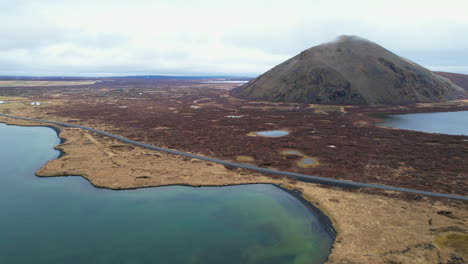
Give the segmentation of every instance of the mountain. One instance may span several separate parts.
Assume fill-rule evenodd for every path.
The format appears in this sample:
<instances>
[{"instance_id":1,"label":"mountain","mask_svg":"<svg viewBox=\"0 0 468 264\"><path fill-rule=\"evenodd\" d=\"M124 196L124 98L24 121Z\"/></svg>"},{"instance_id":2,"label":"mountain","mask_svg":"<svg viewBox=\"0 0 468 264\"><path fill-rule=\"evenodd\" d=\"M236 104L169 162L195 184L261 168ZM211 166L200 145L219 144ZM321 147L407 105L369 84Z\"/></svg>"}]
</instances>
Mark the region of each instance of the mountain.
<instances>
[{"instance_id":1,"label":"mountain","mask_svg":"<svg viewBox=\"0 0 468 264\"><path fill-rule=\"evenodd\" d=\"M455 73L443 72L433 72L436 74L444 77L450 80L459 86L467 91L468 91L468 75Z\"/></svg>"},{"instance_id":2,"label":"mountain","mask_svg":"<svg viewBox=\"0 0 468 264\"><path fill-rule=\"evenodd\" d=\"M284 62L244 85L232 90L232 95L247 99L291 102L333 104L364 104L368 105L391 104L407 104L417 102L434 102L467 97L467 92L449 80L433 73L429 70L413 62L399 56L373 42L354 36L341 36L334 41L313 47Z\"/></svg>"}]
</instances>

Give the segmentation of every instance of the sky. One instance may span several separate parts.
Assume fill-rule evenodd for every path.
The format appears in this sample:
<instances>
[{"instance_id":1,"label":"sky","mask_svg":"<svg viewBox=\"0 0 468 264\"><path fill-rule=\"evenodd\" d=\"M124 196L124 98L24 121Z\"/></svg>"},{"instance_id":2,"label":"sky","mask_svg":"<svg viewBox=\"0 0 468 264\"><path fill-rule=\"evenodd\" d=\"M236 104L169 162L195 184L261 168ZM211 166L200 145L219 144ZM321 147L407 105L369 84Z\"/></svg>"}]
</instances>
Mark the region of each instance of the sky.
<instances>
[{"instance_id":1,"label":"sky","mask_svg":"<svg viewBox=\"0 0 468 264\"><path fill-rule=\"evenodd\" d=\"M305 49L333 40L340 35L356 35L373 41L401 56L407 58L433 70L456 72L468 74L468 0L391 0L347 0L280 0L228 0L166 0L134 0L130 1L112 0L14 0L0 0L0 75L33 76L117 76L140 75L223 75L255 77Z\"/></svg>"}]
</instances>

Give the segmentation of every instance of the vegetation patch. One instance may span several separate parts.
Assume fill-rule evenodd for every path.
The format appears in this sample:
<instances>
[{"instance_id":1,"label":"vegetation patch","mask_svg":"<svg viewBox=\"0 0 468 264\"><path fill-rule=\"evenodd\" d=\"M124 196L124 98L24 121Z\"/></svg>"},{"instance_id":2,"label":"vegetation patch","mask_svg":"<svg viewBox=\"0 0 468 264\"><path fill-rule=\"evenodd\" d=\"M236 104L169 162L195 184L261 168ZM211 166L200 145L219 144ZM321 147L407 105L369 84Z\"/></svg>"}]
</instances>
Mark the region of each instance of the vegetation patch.
<instances>
[{"instance_id":1,"label":"vegetation patch","mask_svg":"<svg viewBox=\"0 0 468 264\"><path fill-rule=\"evenodd\" d=\"M342 106L334 105L313 105L312 107L315 111L316 113L321 114L326 114L330 113L343 112L344 110Z\"/></svg>"},{"instance_id":2,"label":"vegetation patch","mask_svg":"<svg viewBox=\"0 0 468 264\"><path fill-rule=\"evenodd\" d=\"M21 100L25 100L28 98L23 97L19 97L7 96L0 96L0 101L12 101Z\"/></svg>"},{"instance_id":3,"label":"vegetation patch","mask_svg":"<svg viewBox=\"0 0 468 264\"><path fill-rule=\"evenodd\" d=\"M0 113L5 114L10 114L12 109L16 109L25 107L26 105L22 103L18 103L14 102L16 103L10 103L0 104Z\"/></svg>"},{"instance_id":4,"label":"vegetation patch","mask_svg":"<svg viewBox=\"0 0 468 264\"><path fill-rule=\"evenodd\" d=\"M279 152L283 155L290 155L299 156L302 158L296 162L297 166L301 167L302 168L307 168L319 166L320 164L318 160L316 158L308 156L297 150L291 149L286 149Z\"/></svg>"},{"instance_id":5,"label":"vegetation patch","mask_svg":"<svg viewBox=\"0 0 468 264\"><path fill-rule=\"evenodd\" d=\"M435 238L435 243L439 248L444 249L448 248L453 250L459 254L461 254L464 258L468 258L468 234L459 232L447 232L441 234Z\"/></svg>"},{"instance_id":6,"label":"vegetation patch","mask_svg":"<svg viewBox=\"0 0 468 264\"><path fill-rule=\"evenodd\" d=\"M250 162L256 160L253 157L249 156L242 155L238 155L237 157L236 155L236 161L243 162Z\"/></svg>"}]
</instances>

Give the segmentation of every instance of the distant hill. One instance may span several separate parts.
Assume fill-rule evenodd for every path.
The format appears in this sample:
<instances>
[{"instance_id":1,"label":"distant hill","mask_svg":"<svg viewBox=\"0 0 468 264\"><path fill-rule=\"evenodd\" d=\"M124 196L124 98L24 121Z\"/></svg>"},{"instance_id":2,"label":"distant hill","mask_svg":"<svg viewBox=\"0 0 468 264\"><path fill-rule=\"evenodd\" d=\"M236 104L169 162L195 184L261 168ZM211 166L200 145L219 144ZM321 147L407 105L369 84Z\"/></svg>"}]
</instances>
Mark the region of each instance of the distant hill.
<instances>
[{"instance_id":1,"label":"distant hill","mask_svg":"<svg viewBox=\"0 0 468 264\"><path fill-rule=\"evenodd\" d=\"M455 73L443 72L433 72L436 74L444 77L451 80L453 82L459 86L463 88L467 91L468 91L468 75Z\"/></svg>"},{"instance_id":2,"label":"distant hill","mask_svg":"<svg viewBox=\"0 0 468 264\"><path fill-rule=\"evenodd\" d=\"M398 56L375 43L356 36L341 36L334 41L313 47L282 63L246 84L232 90L232 95L248 99L293 102L331 104L365 104L369 105L388 104L405 104L417 102L434 102L467 97L467 92L449 80L433 73L429 70L413 62Z\"/></svg>"}]
</instances>

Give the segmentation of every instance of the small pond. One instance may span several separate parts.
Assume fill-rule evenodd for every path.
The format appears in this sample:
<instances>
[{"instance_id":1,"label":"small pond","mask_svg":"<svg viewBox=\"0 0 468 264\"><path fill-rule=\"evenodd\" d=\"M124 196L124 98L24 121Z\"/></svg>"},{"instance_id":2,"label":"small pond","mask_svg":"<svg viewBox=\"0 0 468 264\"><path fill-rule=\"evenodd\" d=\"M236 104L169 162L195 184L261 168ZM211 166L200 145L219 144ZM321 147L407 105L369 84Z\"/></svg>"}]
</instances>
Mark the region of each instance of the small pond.
<instances>
[{"instance_id":1,"label":"small pond","mask_svg":"<svg viewBox=\"0 0 468 264\"><path fill-rule=\"evenodd\" d=\"M318 209L313 209L289 193L273 185L261 184L224 187L199 187L174 186L121 191L94 188L81 177L67 177L41 178L34 176L34 172L46 162L57 157L59 152L52 148L60 141L53 129L42 127L26 127L10 126L0 123L0 228L0 263L28 264L33 263L62 264L103 263L149 263L186 264L292 263L296 264L324 263L329 255L334 240L328 220Z\"/></svg>"},{"instance_id":2,"label":"small pond","mask_svg":"<svg viewBox=\"0 0 468 264\"><path fill-rule=\"evenodd\" d=\"M388 115L381 115L377 116L385 120L377 125L419 131L431 133L436 133L456 135L468 135L468 111L462 111L458 112L449 112L427 113L408 114Z\"/></svg>"},{"instance_id":3,"label":"small pond","mask_svg":"<svg viewBox=\"0 0 468 264\"><path fill-rule=\"evenodd\" d=\"M263 131L255 132L256 135L266 137L281 137L285 136L289 134L289 132L284 130L271 130L267 131Z\"/></svg>"},{"instance_id":4,"label":"small pond","mask_svg":"<svg viewBox=\"0 0 468 264\"><path fill-rule=\"evenodd\" d=\"M302 158L299 162L300 165L305 166L311 166L316 164L316 163L313 158L307 157L303 157L305 158Z\"/></svg>"},{"instance_id":5,"label":"small pond","mask_svg":"<svg viewBox=\"0 0 468 264\"><path fill-rule=\"evenodd\" d=\"M314 167L319 165L319 163L317 159L313 157L308 156L302 153L301 151L292 149L286 149L279 152L283 155L292 155L299 156L302 158L296 162L299 167L306 168Z\"/></svg>"}]
</instances>

